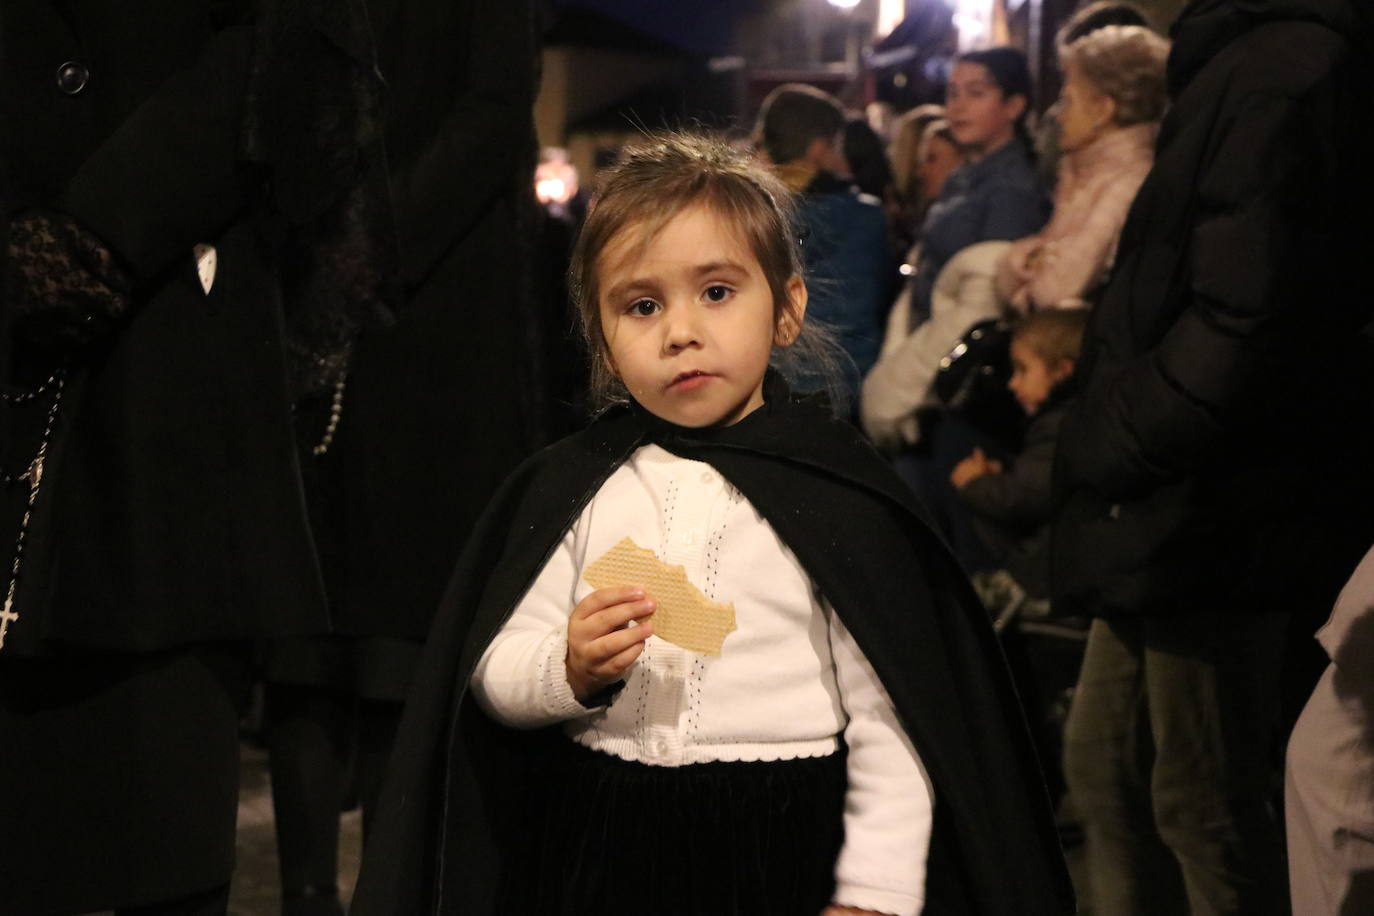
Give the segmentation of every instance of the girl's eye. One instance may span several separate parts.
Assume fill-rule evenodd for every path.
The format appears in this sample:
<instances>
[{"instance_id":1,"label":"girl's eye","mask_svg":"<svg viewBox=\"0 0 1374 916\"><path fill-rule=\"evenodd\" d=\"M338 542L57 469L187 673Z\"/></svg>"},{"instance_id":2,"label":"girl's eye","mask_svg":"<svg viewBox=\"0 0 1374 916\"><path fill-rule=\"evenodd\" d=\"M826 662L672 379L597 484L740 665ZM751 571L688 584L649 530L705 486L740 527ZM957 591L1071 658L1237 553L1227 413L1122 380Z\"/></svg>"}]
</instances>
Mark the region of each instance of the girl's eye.
<instances>
[{"instance_id":1,"label":"girl's eye","mask_svg":"<svg viewBox=\"0 0 1374 916\"><path fill-rule=\"evenodd\" d=\"M651 299L645 299L637 300L631 304L627 310L630 314L643 317L647 317L656 313L660 307L658 303Z\"/></svg>"},{"instance_id":2,"label":"girl's eye","mask_svg":"<svg viewBox=\"0 0 1374 916\"><path fill-rule=\"evenodd\" d=\"M727 286L717 284L709 287L705 290L705 297L712 302L721 302L728 298L732 290Z\"/></svg>"}]
</instances>

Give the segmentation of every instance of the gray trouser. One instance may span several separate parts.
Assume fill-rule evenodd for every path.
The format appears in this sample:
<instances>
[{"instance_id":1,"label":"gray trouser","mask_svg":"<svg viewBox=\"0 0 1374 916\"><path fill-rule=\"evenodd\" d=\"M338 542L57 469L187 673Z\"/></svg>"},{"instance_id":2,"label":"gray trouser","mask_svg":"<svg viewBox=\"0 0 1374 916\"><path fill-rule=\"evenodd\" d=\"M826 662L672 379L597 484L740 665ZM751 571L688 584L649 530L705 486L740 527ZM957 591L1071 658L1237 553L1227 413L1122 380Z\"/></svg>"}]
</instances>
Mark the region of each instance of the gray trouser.
<instances>
[{"instance_id":1,"label":"gray trouser","mask_svg":"<svg viewBox=\"0 0 1374 916\"><path fill-rule=\"evenodd\" d=\"M1271 800L1277 774L1274 744L1285 615L1246 616L1214 614L1093 621L1065 738L1065 768L1069 791L1086 831L1092 912L1101 916L1171 916L1175 914L1262 916L1287 912L1280 826Z\"/></svg>"},{"instance_id":2,"label":"gray trouser","mask_svg":"<svg viewBox=\"0 0 1374 916\"><path fill-rule=\"evenodd\" d=\"M1293 912L1298 916L1365 916L1374 912L1374 682L1369 672L1347 672L1333 664L1326 670L1298 720L1288 746L1285 802Z\"/></svg>"}]
</instances>

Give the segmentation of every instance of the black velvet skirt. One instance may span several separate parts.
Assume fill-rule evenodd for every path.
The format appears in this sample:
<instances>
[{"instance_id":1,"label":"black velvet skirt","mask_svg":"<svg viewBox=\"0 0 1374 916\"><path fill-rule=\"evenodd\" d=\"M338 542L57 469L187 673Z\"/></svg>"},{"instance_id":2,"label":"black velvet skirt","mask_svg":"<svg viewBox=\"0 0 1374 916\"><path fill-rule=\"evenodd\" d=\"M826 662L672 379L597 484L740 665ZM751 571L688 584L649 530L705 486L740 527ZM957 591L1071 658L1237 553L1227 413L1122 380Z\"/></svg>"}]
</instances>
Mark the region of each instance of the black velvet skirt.
<instances>
[{"instance_id":1,"label":"black velvet skirt","mask_svg":"<svg viewBox=\"0 0 1374 916\"><path fill-rule=\"evenodd\" d=\"M843 838L843 812L847 779L845 754L774 762L717 762L665 768L630 762L566 741L530 798L528 861L518 862L502 880L502 912L526 914L606 914L610 916L729 916L733 914L774 914L778 916L815 916L829 903L834 887L834 866Z\"/></svg>"}]
</instances>

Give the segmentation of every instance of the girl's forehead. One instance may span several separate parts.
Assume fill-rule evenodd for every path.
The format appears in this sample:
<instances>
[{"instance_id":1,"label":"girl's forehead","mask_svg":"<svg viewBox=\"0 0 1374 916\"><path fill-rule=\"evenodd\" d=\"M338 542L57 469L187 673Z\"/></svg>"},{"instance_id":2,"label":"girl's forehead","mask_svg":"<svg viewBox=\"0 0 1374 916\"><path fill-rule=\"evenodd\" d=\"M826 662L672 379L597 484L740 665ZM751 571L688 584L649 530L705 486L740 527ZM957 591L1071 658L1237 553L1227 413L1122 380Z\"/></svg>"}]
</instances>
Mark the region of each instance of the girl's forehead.
<instances>
[{"instance_id":1,"label":"girl's forehead","mask_svg":"<svg viewBox=\"0 0 1374 916\"><path fill-rule=\"evenodd\" d=\"M741 227L709 205L696 203L667 216L647 217L628 221L609 237L598 258L598 270L603 282L608 275L631 270L648 256L670 255L674 259L711 261L726 256L730 260L748 265L757 263L757 257Z\"/></svg>"}]
</instances>

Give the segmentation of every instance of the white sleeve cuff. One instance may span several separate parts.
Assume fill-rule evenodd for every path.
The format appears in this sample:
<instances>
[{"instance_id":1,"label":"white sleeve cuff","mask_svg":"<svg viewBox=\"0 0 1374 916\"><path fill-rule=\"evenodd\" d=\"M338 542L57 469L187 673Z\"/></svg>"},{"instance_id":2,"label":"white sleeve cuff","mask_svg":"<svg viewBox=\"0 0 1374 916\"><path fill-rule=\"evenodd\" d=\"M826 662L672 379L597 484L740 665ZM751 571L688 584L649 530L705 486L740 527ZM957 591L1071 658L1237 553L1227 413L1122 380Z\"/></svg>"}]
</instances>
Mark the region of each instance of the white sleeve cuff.
<instances>
[{"instance_id":1,"label":"white sleeve cuff","mask_svg":"<svg viewBox=\"0 0 1374 916\"><path fill-rule=\"evenodd\" d=\"M842 883L837 885L831 901L837 905L844 906L898 916L917 916L922 911L924 902L922 898L898 892L849 883Z\"/></svg>"},{"instance_id":2,"label":"white sleeve cuff","mask_svg":"<svg viewBox=\"0 0 1374 916\"><path fill-rule=\"evenodd\" d=\"M586 717L599 711L605 707L587 707L578 701L568 680L566 663L567 647L567 628L561 628L550 633L541 646L538 658L537 678L541 686L541 700L545 714L551 720L564 720Z\"/></svg>"}]
</instances>

